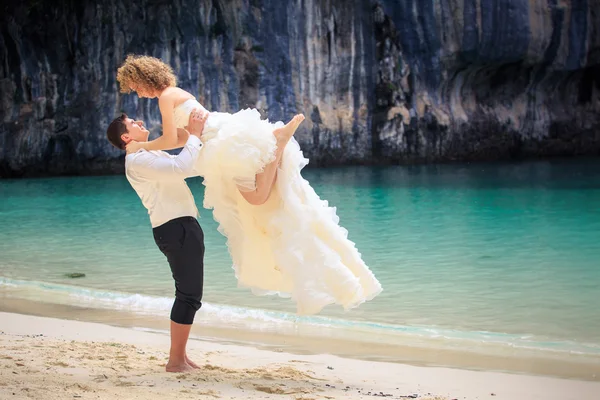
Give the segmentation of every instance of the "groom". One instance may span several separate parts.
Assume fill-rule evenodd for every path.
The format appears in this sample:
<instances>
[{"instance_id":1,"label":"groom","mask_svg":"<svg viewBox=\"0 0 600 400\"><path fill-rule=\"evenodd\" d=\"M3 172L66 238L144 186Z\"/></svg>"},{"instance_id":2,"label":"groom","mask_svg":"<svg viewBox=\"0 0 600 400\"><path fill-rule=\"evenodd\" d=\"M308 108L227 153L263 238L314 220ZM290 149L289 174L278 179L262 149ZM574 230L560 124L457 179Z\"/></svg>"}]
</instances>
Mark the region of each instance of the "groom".
<instances>
[{"instance_id":1,"label":"groom","mask_svg":"<svg viewBox=\"0 0 600 400\"><path fill-rule=\"evenodd\" d=\"M198 110L191 113L188 126L189 132L179 132L181 152L176 156L160 151L141 151L126 154L125 167L126 177L148 211L155 241L158 247L168 260L175 283L175 299L170 316L171 345L169 360L166 366L167 372L185 372L199 367L187 357L186 346L195 315L201 304L203 289L203 261L205 248L203 232L196 218L198 214L194 199L185 181L187 177L198 176L194 172L194 166L202 146L200 139L208 113L201 114ZM145 128L142 121L135 121L124 114L112 121L107 130L107 137L111 144L123 151L131 141L144 142L148 140L149 131Z\"/></svg>"}]
</instances>

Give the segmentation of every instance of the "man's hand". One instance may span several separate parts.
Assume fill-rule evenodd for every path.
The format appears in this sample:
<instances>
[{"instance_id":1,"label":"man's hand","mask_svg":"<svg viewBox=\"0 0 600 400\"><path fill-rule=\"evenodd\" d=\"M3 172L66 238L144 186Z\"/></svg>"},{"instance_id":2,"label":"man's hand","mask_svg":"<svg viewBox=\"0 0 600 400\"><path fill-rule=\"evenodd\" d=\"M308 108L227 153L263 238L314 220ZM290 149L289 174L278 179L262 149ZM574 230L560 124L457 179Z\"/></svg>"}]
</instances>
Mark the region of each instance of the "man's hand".
<instances>
[{"instance_id":1,"label":"man's hand","mask_svg":"<svg viewBox=\"0 0 600 400\"><path fill-rule=\"evenodd\" d=\"M189 132L196 137L201 138L203 131L205 123L209 115L209 112L198 110L200 109L194 109L190 114L188 126Z\"/></svg>"}]
</instances>

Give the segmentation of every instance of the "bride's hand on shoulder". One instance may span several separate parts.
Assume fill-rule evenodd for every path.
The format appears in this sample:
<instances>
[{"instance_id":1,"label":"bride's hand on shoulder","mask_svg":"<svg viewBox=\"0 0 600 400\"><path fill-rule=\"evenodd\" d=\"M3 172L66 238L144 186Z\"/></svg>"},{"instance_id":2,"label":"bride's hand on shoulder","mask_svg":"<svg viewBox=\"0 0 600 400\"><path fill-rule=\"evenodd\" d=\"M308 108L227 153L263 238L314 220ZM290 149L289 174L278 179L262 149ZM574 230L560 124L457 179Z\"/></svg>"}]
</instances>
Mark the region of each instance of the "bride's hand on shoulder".
<instances>
[{"instance_id":1,"label":"bride's hand on shoulder","mask_svg":"<svg viewBox=\"0 0 600 400\"><path fill-rule=\"evenodd\" d=\"M129 154L134 153L142 149L143 149L143 144L139 142L134 141L130 141L126 146L126 152Z\"/></svg>"}]
</instances>

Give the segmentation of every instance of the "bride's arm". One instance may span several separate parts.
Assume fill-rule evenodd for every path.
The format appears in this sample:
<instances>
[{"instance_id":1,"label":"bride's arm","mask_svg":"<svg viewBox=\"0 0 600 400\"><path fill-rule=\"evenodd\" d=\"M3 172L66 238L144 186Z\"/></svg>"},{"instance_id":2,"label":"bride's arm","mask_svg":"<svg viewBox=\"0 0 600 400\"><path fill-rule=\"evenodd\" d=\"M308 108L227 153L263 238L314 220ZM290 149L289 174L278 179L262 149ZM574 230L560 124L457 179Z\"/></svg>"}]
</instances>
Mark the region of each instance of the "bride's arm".
<instances>
[{"instance_id":1,"label":"bride's arm","mask_svg":"<svg viewBox=\"0 0 600 400\"><path fill-rule=\"evenodd\" d=\"M175 148L179 148L184 147L190 135L190 133L185 129L177 129L177 143Z\"/></svg>"},{"instance_id":2,"label":"bride's arm","mask_svg":"<svg viewBox=\"0 0 600 400\"><path fill-rule=\"evenodd\" d=\"M174 119L174 96L169 93L166 93L159 97L159 107L161 114L163 132L161 136L154 140L147 142L140 143L140 147L148 151L157 150L164 150L176 148L178 147L178 143L177 130Z\"/></svg>"},{"instance_id":3,"label":"bride's arm","mask_svg":"<svg viewBox=\"0 0 600 400\"><path fill-rule=\"evenodd\" d=\"M171 150L180 148L184 147L190 135L189 131L185 130L187 129L182 129L178 128L177 131L177 140L176 145L162 150Z\"/></svg>"}]
</instances>

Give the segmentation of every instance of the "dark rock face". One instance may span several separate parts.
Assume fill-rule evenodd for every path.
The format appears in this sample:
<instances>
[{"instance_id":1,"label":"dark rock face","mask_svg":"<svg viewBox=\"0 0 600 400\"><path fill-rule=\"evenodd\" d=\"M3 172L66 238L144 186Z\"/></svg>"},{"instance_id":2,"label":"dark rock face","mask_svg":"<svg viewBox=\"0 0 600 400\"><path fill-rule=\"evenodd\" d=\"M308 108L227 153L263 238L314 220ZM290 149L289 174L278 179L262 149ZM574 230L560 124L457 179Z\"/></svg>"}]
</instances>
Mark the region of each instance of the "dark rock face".
<instances>
[{"instance_id":1,"label":"dark rock face","mask_svg":"<svg viewBox=\"0 0 600 400\"><path fill-rule=\"evenodd\" d=\"M389 0L376 8L374 21L378 46L379 73L377 86L379 98L374 115L374 130L379 141L373 148L384 159L408 161L461 160L487 160L536 156L600 154L600 5L599 1L516 0L412 1L396 2Z\"/></svg>"},{"instance_id":2,"label":"dark rock face","mask_svg":"<svg viewBox=\"0 0 600 400\"><path fill-rule=\"evenodd\" d=\"M286 120L299 111L308 116L296 136L312 165L426 162L456 160L483 160L539 156L600 154L600 0L306 0L299 2L276 0L142 0L134 2L62 0L58 2L26 1L5 6L0 18L0 177L122 172L122 153L109 145L104 136L109 122L122 111L145 120L156 136L160 130L160 116L156 100L140 100L134 95L119 95L115 72L128 53L146 53L162 58L176 69L180 86L194 94L209 110L232 111L254 106L271 120Z\"/></svg>"}]
</instances>

